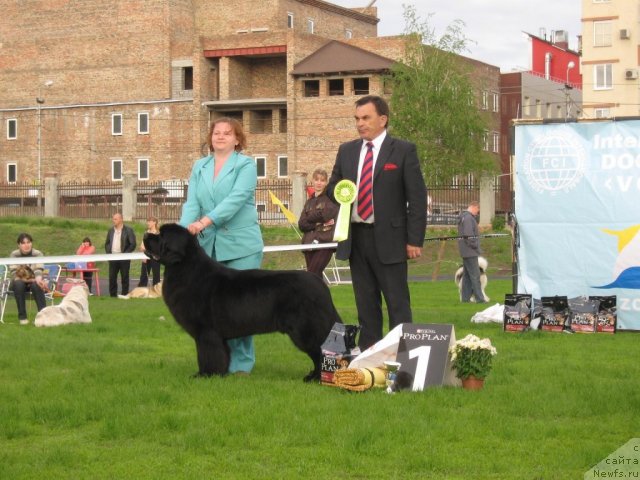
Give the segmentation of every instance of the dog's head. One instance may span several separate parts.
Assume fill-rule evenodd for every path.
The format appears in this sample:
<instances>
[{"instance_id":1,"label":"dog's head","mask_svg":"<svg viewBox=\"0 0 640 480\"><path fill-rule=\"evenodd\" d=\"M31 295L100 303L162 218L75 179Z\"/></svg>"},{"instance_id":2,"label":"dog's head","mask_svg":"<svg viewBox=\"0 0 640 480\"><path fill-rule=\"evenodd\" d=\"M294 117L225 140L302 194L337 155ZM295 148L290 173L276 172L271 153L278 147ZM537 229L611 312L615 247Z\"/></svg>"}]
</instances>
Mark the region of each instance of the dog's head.
<instances>
[{"instance_id":1,"label":"dog's head","mask_svg":"<svg viewBox=\"0 0 640 480\"><path fill-rule=\"evenodd\" d=\"M170 265L182 262L186 256L196 251L199 247L198 243L195 237L189 233L187 229L177 224L166 224L161 227L159 234L145 233L144 240L145 254L149 257L159 262L164 265Z\"/></svg>"}]
</instances>

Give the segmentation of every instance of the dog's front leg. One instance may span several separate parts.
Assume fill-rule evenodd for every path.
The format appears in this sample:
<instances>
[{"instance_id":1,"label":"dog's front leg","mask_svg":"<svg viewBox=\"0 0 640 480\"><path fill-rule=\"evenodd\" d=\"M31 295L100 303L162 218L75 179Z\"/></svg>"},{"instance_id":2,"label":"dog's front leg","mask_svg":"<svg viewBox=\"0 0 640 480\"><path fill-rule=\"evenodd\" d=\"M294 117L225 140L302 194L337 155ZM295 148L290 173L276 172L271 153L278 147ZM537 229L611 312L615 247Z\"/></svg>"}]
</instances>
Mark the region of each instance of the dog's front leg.
<instances>
[{"instance_id":1,"label":"dog's front leg","mask_svg":"<svg viewBox=\"0 0 640 480\"><path fill-rule=\"evenodd\" d=\"M195 339L196 343L197 354L199 370L196 376L206 377L214 375L224 375L228 372L229 360L229 351L227 345L219 334L215 331L211 329L201 331Z\"/></svg>"}]
</instances>

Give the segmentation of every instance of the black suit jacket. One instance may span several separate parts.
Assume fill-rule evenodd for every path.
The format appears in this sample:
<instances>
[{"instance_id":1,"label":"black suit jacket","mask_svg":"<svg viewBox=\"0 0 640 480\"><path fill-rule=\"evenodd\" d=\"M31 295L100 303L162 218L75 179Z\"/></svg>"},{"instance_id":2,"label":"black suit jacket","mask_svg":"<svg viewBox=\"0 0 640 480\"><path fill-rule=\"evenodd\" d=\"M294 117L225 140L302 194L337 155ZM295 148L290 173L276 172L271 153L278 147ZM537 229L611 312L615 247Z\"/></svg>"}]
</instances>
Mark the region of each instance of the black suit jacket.
<instances>
[{"instance_id":1,"label":"black suit jacket","mask_svg":"<svg viewBox=\"0 0 640 480\"><path fill-rule=\"evenodd\" d=\"M135 234L132 228L127 226L128 225L123 225L123 229L121 237L121 247L122 253L130 253L135 251L136 245L136 239ZM115 227L111 227L107 234L105 245L105 252L110 254L112 251L112 245Z\"/></svg>"},{"instance_id":2,"label":"black suit jacket","mask_svg":"<svg viewBox=\"0 0 640 480\"><path fill-rule=\"evenodd\" d=\"M373 176L373 194L375 225L374 232L377 249L380 261L385 264L399 263L407 260L406 244L422 247L425 237L426 223L427 193L415 145L409 142L387 135L382 144L375 166ZM327 190L330 197L335 201L334 192L335 185L342 179L348 179L357 183L359 158L363 140L359 139L342 144L339 148ZM336 258L344 260L348 259L351 251L351 231L348 239L338 244Z\"/></svg>"}]
</instances>

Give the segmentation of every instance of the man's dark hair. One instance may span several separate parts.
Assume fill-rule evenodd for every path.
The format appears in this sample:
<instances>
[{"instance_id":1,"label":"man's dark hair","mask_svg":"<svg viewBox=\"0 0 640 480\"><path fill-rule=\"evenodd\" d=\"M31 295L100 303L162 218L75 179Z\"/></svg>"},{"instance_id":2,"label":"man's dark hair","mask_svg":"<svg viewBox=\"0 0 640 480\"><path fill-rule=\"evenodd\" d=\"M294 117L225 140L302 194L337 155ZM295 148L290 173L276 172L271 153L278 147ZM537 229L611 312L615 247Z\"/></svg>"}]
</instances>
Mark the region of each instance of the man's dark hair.
<instances>
[{"instance_id":1,"label":"man's dark hair","mask_svg":"<svg viewBox=\"0 0 640 480\"><path fill-rule=\"evenodd\" d=\"M33 242L33 240L30 234L26 233L20 233L17 239L17 243L19 244L22 243L23 240L27 239L31 242Z\"/></svg>"},{"instance_id":2,"label":"man's dark hair","mask_svg":"<svg viewBox=\"0 0 640 480\"><path fill-rule=\"evenodd\" d=\"M378 115L383 116L381 115L387 116L388 120L390 113L389 107L386 101L381 97L373 95L368 95L363 97L362 97L355 102L356 107L360 107L369 103L372 103L374 106Z\"/></svg>"}]
</instances>

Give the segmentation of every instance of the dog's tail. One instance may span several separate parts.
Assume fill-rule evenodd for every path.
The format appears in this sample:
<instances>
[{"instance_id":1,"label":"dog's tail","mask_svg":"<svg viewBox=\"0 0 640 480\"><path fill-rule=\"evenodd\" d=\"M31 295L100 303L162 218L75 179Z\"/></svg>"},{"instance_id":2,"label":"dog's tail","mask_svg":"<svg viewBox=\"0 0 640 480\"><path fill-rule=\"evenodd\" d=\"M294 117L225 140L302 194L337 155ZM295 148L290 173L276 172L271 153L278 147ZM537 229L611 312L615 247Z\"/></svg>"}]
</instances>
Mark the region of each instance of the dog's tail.
<instances>
[{"instance_id":1,"label":"dog's tail","mask_svg":"<svg viewBox=\"0 0 640 480\"><path fill-rule=\"evenodd\" d=\"M481 273L485 273L488 267L488 262L486 258L481 256L479 256L478 259L478 264L481 271Z\"/></svg>"}]
</instances>

